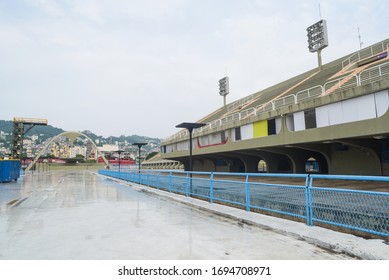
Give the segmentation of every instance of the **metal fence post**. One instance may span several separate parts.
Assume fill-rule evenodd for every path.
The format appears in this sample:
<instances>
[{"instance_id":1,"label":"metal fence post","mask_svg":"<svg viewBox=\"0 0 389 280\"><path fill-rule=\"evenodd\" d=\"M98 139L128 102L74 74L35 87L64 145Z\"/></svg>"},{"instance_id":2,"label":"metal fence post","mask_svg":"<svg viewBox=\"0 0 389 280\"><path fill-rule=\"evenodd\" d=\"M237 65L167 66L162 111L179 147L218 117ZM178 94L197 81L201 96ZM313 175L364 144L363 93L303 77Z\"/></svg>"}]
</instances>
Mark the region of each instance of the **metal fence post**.
<instances>
[{"instance_id":1,"label":"metal fence post","mask_svg":"<svg viewBox=\"0 0 389 280\"><path fill-rule=\"evenodd\" d=\"M170 171L169 174L169 189L168 187L169 192L172 192L172 171Z\"/></svg>"},{"instance_id":2,"label":"metal fence post","mask_svg":"<svg viewBox=\"0 0 389 280\"><path fill-rule=\"evenodd\" d=\"M156 178L155 186L158 190L159 188L159 177L160 173L158 172L157 171Z\"/></svg>"},{"instance_id":3,"label":"metal fence post","mask_svg":"<svg viewBox=\"0 0 389 280\"><path fill-rule=\"evenodd\" d=\"M213 177L213 175L214 177L213 172L211 172L210 179L210 189L209 193L210 197L210 203L213 203L213 186L214 182Z\"/></svg>"},{"instance_id":4,"label":"metal fence post","mask_svg":"<svg viewBox=\"0 0 389 280\"><path fill-rule=\"evenodd\" d=\"M188 171L186 178L186 185L185 194L187 198L189 195L189 184L190 182L189 173Z\"/></svg>"},{"instance_id":5,"label":"metal fence post","mask_svg":"<svg viewBox=\"0 0 389 280\"><path fill-rule=\"evenodd\" d=\"M246 174L245 190L246 207L246 211L249 212L250 212L250 190L249 179L248 181L249 176L247 175Z\"/></svg>"},{"instance_id":6,"label":"metal fence post","mask_svg":"<svg viewBox=\"0 0 389 280\"><path fill-rule=\"evenodd\" d=\"M311 190L313 178L312 176L308 175L306 181L306 186L305 190L306 196L306 213L307 225L312 226L313 226L312 215L313 215L312 202L312 195ZM308 182L309 179L309 184Z\"/></svg>"}]
</instances>

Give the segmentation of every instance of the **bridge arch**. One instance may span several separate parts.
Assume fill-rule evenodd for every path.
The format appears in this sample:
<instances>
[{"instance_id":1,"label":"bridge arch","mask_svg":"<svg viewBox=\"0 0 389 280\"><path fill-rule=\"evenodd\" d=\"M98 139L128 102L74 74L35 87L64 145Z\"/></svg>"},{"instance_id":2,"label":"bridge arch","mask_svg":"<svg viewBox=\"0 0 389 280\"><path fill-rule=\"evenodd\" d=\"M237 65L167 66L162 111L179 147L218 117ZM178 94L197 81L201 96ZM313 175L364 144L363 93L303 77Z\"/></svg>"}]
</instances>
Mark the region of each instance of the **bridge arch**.
<instances>
[{"instance_id":1,"label":"bridge arch","mask_svg":"<svg viewBox=\"0 0 389 280\"><path fill-rule=\"evenodd\" d=\"M49 146L59 138L63 136L65 136L73 143L79 136L86 138L93 145L97 152L102 158L108 168L110 167L110 165L108 161L105 157L103 153L101 153L92 139L83 133L82 132L68 131L59 134L51 139L45 146L37 155L34 159L28 166L25 171L29 171L36 163L42 155L48 148Z\"/></svg>"}]
</instances>

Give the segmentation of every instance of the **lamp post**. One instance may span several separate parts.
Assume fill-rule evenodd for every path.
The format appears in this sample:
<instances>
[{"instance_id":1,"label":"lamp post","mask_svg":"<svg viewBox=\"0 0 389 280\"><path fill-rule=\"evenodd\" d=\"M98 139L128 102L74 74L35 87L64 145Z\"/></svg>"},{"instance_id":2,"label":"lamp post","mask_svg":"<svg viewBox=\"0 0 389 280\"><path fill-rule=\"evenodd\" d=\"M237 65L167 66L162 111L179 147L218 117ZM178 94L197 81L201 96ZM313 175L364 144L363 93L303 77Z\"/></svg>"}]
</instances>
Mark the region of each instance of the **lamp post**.
<instances>
[{"instance_id":1,"label":"lamp post","mask_svg":"<svg viewBox=\"0 0 389 280\"><path fill-rule=\"evenodd\" d=\"M132 145L138 146L139 152L139 158L138 156L139 160L138 165L139 170L139 174L140 174L141 164L140 162L141 158L141 147L148 144L149 143L133 143Z\"/></svg>"},{"instance_id":2,"label":"lamp post","mask_svg":"<svg viewBox=\"0 0 389 280\"><path fill-rule=\"evenodd\" d=\"M121 163L120 161L121 157L121 153L125 152L123 151L125 150L119 150L114 152L117 152L119 156L118 163L118 170L120 173L121 169L120 171Z\"/></svg>"},{"instance_id":3,"label":"lamp post","mask_svg":"<svg viewBox=\"0 0 389 280\"><path fill-rule=\"evenodd\" d=\"M192 135L193 129L202 127L206 125L205 123L192 123L184 122L175 126L178 128L184 128L188 130L189 134L189 150L190 154L189 163L189 170L190 172L193 171L192 164Z\"/></svg>"},{"instance_id":4,"label":"lamp post","mask_svg":"<svg viewBox=\"0 0 389 280\"><path fill-rule=\"evenodd\" d=\"M189 193L187 193L187 195L191 195L192 193L192 174L191 172L193 171L192 146L192 135L193 129L202 127L206 125L205 123L192 123L184 122L175 126L178 128L184 128L188 130L189 134L189 150L190 154L189 161L189 175L190 179L189 186Z\"/></svg>"}]
</instances>

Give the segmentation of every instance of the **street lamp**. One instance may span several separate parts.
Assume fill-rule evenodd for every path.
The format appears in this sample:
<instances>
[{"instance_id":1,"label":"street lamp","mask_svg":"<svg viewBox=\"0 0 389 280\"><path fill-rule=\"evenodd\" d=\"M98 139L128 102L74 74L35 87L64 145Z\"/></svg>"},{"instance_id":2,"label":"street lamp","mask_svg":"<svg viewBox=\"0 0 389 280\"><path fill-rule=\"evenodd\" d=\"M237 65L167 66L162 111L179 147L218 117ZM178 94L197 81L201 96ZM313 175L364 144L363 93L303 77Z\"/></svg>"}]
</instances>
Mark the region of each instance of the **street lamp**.
<instances>
[{"instance_id":1,"label":"street lamp","mask_svg":"<svg viewBox=\"0 0 389 280\"><path fill-rule=\"evenodd\" d=\"M139 175L140 173L141 165L140 160L141 162L141 147L148 144L149 143L133 143L132 145L138 146L139 152L139 159L138 163L139 169Z\"/></svg>"},{"instance_id":2,"label":"street lamp","mask_svg":"<svg viewBox=\"0 0 389 280\"><path fill-rule=\"evenodd\" d=\"M189 164L189 170L190 172L193 171L192 168L192 135L193 129L202 127L206 125L205 123L192 123L184 122L175 126L178 128L184 128L188 130L189 132L189 149L190 153Z\"/></svg>"},{"instance_id":3,"label":"street lamp","mask_svg":"<svg viewBox=\"0 0 389 280\"><path fill-rule=\"evenodd\" d=\"M120 168L121 166L120 161L121 157L121 153L126 152L123 150L119 150L114 152L117 152L119 156L118 165L118 171L120 172L121 171Z\"/></svg>"},{"instance_id":4,"label":"street lamp","mask_svg":"<svg viewBox=\"0 0 389 280\"><path fill-rule=\"evenodd\" d=\"M189 194L186 195L192 194L192 174L191 172L193 171L192 156L192 135L193 129L202 127L206 125L205 123L189 123L185 122L177 125L175 126L178 128L184 128L188 130L189 132L189 149L190 153L189 164L189 175L190 179L189 188Z\"/></svg>"}]
</instances>

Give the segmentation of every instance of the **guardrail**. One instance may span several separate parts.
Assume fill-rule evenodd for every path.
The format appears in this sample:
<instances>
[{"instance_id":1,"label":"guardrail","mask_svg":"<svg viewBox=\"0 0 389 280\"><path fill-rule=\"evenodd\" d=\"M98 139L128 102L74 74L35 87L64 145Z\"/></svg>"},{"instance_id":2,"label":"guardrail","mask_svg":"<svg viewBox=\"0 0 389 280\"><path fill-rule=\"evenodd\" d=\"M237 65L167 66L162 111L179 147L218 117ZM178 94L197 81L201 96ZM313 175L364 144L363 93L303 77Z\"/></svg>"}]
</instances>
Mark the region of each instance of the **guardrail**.
<instances>
[{"instance_id":1,"label":"guardrail","mask_svg":"<svg viewBox=\"0 0 389 280\"><path fill-rule=\"evenodd\" d=\"M384 51L389 48L389 39L388 39L365 49L359 51L353 54L346 59L342 62L342 68L344 68L349 65L353 63L374 55Z\"/></svg>"},{"instance_id":2,"label":"guardrail","mask_svg":"<svg viewBox=\"0 0 389 280\"><path fill-rule=\"evenodd\" d=\"M295 94L292 94L272 100L254 107L247 108L238 112L235 112L222 118L211 121L205 126L194 130L194 133L202 132L209 129L213 129L234 121L239 121L250 116L255 116L259 114L277 109L287 105L296 104L302 101L322 95L328 91L335 92L379 81L389 76L389 62L387 62L382 64L366 69L357 75L348 76L326 82L324 85L318 85L311 88L300 91ZM182 131L168 138L163 140L164 141L183 139L188 137L188 133L186 131Z\"/></svg>"},{"instance_id":3,"label":"guardrail","mask_svg":"<svg viewBox=\"0 0 389 280\"><path fill-rule=\"evenodd\" d=\"M109 170L100 170L99 174L128 181L171 192L207 200L211 203L219 203L251 211L255 209L271 213L275 213L297 218L304 219L308 225L312 226L316 223L322 223L385 237L389 237L389 193L319 187L315 187L315 180L321 179L328 180L330 185L332 180L353 180L353 184L357 181L370 181L389 182L389 177L351 176L341 176L294 174L274 174L262 173L254 174L207 172L165 171L159 170L136 172L121 172ZM289 184L281 184L268 182L264 179L284 178L292 182Z\"/></svg>"}]
</instances>

